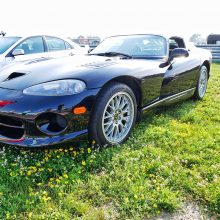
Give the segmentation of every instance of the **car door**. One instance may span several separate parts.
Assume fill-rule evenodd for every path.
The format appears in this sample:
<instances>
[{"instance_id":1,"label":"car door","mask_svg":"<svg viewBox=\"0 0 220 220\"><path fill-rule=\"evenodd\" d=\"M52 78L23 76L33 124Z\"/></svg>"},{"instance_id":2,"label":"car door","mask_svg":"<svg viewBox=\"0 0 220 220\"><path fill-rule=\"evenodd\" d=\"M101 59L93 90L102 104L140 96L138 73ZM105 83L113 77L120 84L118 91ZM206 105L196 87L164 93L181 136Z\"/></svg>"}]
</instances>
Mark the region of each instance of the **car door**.
<instances>
[{"instance_id":1,"label":"car door","mask_svg":"<svg viewBox=\"0 0 220 220\"><path fill-rule=\"evenodd\" d=\"M7 55L6 60L7 63L14 62L16 62L30 60L38 58L47 58L48 56L47 52L45 50L44 44L42 36L38 36L34 37L31 37L26 39L13 48L11 52ZM13 57L12 52L17 49L21 49L24 51L24 55L20 55L14 56Z\"/></svg>"},{"instance_id":2,"label":"car door","mask_svg":"<svg viewBox=\"0 0 220 220\"><path fill-rule=\"evenodd\" d=\"M195 87L196 85L197 80L199 72L200 65L200 61L199 57L194 54L193 51L188 50L189 54L189 56L185 57L179 57L174 59L165 73L163 82L161 90L161 96L162 98L168 96L182 92L190 89ZM178 45L170 47L171 49L178 48Z\"/></svg>"},{"instance_id":3,"label":"car door","mask_svg":"<svg viewBox=\"0 0 220 220\"><path fill-rule=\"evenodd\" d=\"M45 36L46 46L47 44L48 53L49 57L55 58L62 57L71 56L75 55L75 52L71 45L67 42L59 38L47 36Z\"/></svg>"}]
</instances>

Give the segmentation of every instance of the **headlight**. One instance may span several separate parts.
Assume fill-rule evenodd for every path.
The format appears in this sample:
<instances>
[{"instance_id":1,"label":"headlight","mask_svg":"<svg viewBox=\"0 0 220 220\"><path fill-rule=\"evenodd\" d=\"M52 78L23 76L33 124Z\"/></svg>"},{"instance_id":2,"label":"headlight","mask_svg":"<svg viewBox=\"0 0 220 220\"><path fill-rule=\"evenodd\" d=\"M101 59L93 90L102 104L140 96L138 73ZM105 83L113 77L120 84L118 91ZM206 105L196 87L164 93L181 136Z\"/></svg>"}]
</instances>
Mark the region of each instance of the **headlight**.
<instances>
[{"instance_id":1,"label":"headlight","mask_svg":"<svg viewBox=\"0 0 220 220\"><path fill-rule=\"evenodd\" d=\"M60 96L71 95L79 93L83 91L86 87L85 83L79 80L57 80L59 81L54 81L40 84L33 86L30 87L23 90L23 93L27 95L46 96Z\"/></svg>"}]
</instances>

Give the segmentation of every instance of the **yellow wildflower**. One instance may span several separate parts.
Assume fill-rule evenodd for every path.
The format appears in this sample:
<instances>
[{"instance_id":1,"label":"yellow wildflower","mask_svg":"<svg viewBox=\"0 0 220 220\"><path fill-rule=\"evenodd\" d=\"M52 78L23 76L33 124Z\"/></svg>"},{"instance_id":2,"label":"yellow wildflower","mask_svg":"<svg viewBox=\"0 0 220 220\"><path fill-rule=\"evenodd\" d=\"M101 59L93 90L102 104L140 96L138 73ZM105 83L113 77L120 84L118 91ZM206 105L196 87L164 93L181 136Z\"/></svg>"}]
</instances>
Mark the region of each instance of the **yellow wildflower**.
<instances>
[{"instance_id":1,"label":"yellow wildflower","mask_svg":"<svg viewBox=\"0 0 220 220\"><path fill-rule=\"evenodd\" d=\"M67 176L69 175L65 174L62 176L67 179L69 177Z\"/></svg>"},{"instance_id":2,"label":"yellow wildflower","mask_svg":"<svg viewBox=\"0 0 220 220\"><path fill-rule=\"evenodd\" d=\"M61 180L57 178L56 181L58 183L62 182L61 181Z\"/></svg>"},{"instance_id":3,"label":"yellow wildflower","mask_svg":"<svg viewBox=\"0 0 220 220\"><path fill-rule=\"evenodd\" d=\"M48 195L47 191L43 191L42 194L44 195Z\"/></svg>"},{"instance_id":4,"label":"yellow wildflower","mask_svg":"<svg viewBox=\"0 0 220 220\"><path fill-rule=\"evenodd\" d=\"M29 214L28 212L28 217L31 218L33 214L31 211Z\"/></svg>"},{"instance_id":5,"label":"yellow wildflower","mask_svg":"<svg viewBox=\"0 0 220 220\"><path fill-rule=\"evenodd\" d=\"M91 148L89 148L87 149L88 153L91 153Z\"/></svg>"},{"instance_id":6,"label":"yellow wildflower","mask_svg":"<svg viewBox=\"0 0 220 220\"><path fill-rule=\"evenodd\" d=\"M82 161L82 165L85 166L86 164L86 162L84 161Z\"/></svg>"},{"instance_id":7,"label":"yellow wildflower","mask_svg":"<svg viewBox=\"0 0 220 220\"><path fill-rule=\"evenodd\" d=\"M33 173L32 172L30 169L27 173L28 177L29 176Z\"/></svg>"},{"instance_id":8,"label":"yellow wildflower","mask_svg":"<svg viewBox=\"0 0 220 220\"><path fill-rule=\"evenodd\" d=\"M46 157L43 159L47 162L49 159L50 158Z\"/></svg>"}]
</instances>

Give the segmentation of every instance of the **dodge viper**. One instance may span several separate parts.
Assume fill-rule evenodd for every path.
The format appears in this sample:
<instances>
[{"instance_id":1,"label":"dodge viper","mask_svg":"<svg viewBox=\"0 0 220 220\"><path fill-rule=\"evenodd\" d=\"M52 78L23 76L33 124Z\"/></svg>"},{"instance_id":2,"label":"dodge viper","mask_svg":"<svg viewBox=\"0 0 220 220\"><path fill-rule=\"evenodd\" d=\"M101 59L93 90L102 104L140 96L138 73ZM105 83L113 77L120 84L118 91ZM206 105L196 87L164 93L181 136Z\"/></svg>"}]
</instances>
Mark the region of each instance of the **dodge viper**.
<instances>
[{"instance_id":1,"label":"dodge viper","mask_svg":"<svg viewBox=\"0 0 220 220\"><path fill-rule=\"evenodd\" d=\"M0 75L0 142L12 145L31 147L38 147L58 144L75 140L86 134L90 141L95 141L99 146L123 143L129 136L136 121L140 119L141 113L146 110L159 106L168 105L192 97L196 99L202 99L205 94L210 73L211 55L209 51L193 47L189 48L182 38L175 36L167 38L161 35L145 34L137 34L135 35L123 35L106 38L102 43L89 54L57 59L43 58L9 65L1 70Z\"/></svg>"}]
</instances>

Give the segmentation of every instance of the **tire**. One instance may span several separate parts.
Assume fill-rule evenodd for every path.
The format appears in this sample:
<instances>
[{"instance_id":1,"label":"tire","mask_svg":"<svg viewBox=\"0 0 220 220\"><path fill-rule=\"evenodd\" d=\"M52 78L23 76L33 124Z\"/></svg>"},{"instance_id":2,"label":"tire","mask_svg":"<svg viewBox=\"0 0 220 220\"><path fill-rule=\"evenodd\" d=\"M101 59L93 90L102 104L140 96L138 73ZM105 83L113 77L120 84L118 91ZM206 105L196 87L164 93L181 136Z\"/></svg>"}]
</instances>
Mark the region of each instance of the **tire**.
<instances>
[{"instance_id":1,"label":"tire","mask_svg":"<svg viewBox=\"0 0 220 220\"><path fill-rule=\"evenodd\" d=\"M206 67L207 66L202 66L200 70L199 77L197 84L195 93L194 94L194 98L198 100L204 99L203 98L206 92L208 80L208 71Z\"/></svg>"},{"instance_id":2,"label":"tire","mask_svg":"<svg viewBox=\"0 0 220 220\"><path fill-rule=\"evenodd\" d=\"M125 141L129 136L134 126L136 120L137 110L137 105L135 96L131 88L124 84L115 82L111 82L105 87L103 89L97 99L94 106L90 120L88 130L90 143L95 141L95 144L100 146L107 145L119 144Z\"/></svg>"}]
</instances>

